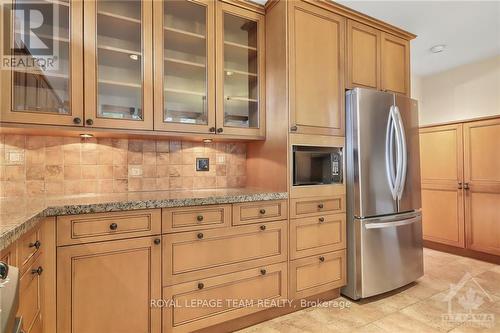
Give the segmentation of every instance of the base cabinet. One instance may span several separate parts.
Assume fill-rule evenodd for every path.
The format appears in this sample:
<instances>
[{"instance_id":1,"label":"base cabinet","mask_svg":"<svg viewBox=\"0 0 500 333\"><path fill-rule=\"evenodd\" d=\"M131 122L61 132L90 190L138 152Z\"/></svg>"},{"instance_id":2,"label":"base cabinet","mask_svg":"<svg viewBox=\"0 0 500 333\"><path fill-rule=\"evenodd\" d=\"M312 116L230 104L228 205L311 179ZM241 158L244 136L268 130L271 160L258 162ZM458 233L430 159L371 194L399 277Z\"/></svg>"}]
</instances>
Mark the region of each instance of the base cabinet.
<instances>
[{"instance_id":1,"label":"base cabinet","mask_svg":"<svg viewBox=\"0 0 500 333\"><path fill-rule=\"evenodd\" d=\"M156 237L145 237L141 238L72 246L58 248L57 257L57 279L58 283L57 302L57 332L87 333L102 332L136 333L141 332L159 332L161 328L161 309L150 306L151 299L161 299L161 244Z\"/></svg>"}]
</instances>

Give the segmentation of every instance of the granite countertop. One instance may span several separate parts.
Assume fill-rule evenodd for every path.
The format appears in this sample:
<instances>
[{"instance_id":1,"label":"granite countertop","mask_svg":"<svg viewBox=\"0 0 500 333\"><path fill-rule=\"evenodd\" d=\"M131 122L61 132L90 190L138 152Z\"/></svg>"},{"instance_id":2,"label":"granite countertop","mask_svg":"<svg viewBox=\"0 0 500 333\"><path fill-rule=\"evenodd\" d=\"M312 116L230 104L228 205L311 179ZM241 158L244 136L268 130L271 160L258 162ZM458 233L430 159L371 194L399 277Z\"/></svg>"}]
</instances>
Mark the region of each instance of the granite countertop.
<instances>
[{"instance_id":1,"label":"granite countertop","mask_svg":"<svg viewBox=\"0 0 500 333\"><path fill-rule=\"evenodd\" d=\"M250 188L238 188L236 189L217 189L209 190L133 192L108 194L103 195L97 194L50 197L32 197L20 199L10 202L2 202L0 209L0 250L4 249L37 223L45 217L67 215L145 209L166 208L218 204L287 199L289 195L285 192L272 192Z\"/></svg>"}]
</instances>

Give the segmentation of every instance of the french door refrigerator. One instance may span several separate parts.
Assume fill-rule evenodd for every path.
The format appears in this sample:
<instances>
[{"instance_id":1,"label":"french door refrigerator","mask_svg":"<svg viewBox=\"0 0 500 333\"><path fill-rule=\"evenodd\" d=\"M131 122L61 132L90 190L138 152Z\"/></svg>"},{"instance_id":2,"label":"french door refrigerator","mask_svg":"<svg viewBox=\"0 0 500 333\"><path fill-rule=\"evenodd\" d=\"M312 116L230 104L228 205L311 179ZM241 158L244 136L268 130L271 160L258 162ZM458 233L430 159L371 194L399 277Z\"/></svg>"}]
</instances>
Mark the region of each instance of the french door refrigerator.
<instances>
[{"instance_id":1,"label":"french door refrigerator","mask_svg":"<svg viewBox=\"0 0 500 333\"><path fill-rule=\"evenodd\" d=\"M423 262L418 125L418 107L416 101L401 95L361 88L356 88L346 93L346 155L347 231L347 286L342 289L343 294L353 299L365 298L399 288L414 281L423 275Z\"/></svg>"}]
</instances>

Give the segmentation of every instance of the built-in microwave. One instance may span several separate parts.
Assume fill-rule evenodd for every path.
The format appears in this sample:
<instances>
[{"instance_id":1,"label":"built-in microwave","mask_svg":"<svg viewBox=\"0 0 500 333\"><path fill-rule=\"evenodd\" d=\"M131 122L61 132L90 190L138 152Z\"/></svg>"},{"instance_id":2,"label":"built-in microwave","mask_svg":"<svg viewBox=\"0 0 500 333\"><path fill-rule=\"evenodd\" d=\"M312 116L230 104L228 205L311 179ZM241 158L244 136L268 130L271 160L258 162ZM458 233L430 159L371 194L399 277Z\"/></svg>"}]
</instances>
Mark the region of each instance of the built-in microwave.
<instances>
[{"instance_id":1,"label":"built-in microwave","mask_svg":"<svg viewBox=\"0 0 500 333\"><path fill-rule=\"evenodd\" d=\"M343 151L342 147L305 146L304 146L302 145L293 145L293 186L317 185L338 184L343 183Z\"/></svg>"}]
</instances>

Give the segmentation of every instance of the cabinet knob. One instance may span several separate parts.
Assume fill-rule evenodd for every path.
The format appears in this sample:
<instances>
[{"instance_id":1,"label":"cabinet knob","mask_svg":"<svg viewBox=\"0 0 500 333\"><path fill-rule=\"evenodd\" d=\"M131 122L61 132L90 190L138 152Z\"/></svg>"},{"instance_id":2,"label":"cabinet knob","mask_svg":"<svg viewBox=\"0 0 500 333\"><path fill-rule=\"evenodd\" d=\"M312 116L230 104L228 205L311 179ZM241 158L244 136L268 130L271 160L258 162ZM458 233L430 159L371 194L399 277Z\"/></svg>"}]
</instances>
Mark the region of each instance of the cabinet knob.
<instances>
[{"instance_id":1,"label":"cabinet knob","mask_svg":"<svg viewBox=\"0 0 500 333\"><path fill-rule=\"evenodd\" d=\"M214 133L216 130L216 128L214 127L210 127L209 130L209 132Z\"/></svg>"},{"instance_id":2,"label":"cabinet knob","mask_svg":"<svg viewBox=\"0 0 500 333\"><path fill-rule=\"evenodd\" d=\"M94 124L92 123L94 123L92 119L90 119L90 118L86 120L86 124L90 126Z\"/></svg>"},{"instance_id":3,"label":"cabinet knob","mask_svg":"<svg viewBox=\"0 0 500 333\"><path fill-rule=\"evenodd\" d=\"M295 132L298 130L297 126L291 126L290 129L290 131Z\"/></svg>"},{"instance_id":4,"label":"cabinet knob","mask_svg":"<svg viewBox=\"0 0 500 333\"><path fill-rule=\"evenodd\" d=\"M261 269L260 271L261 275L266 275L267 272L266 269Z\"/></svg>"},{"instance_id":5,"label":"cabinet knob","mask_svg":"<svg viewBox=\"0 0 500 333\"><path fill-rule=\"evenodd\" d=\"M323 203L319 203L318 206L319 209L323 209L324 208L324 204Z\"/></svg>"},{"instance_id":6,"label":"cabinet knob","mask_svg":"<svg viewBox=\"0 0 500 333\"><path fill-rule=\"evenodd\" d=\"M40 266L36 269L32 269L31 272L33 275L36 274L40 276L42 274L43 270L44 269Z\"/></svg>"},{"instance_id":7,"label":"cabinet knob","mask_svg":"<svg viewBox=\"0 0 500 333\"><path fill-rule=\"evenodd\" d=\"M318 219L320 223L324 222L325 220L325 218L323 217L319 217L319 219Z\"/></svg>"},{"instance_id":8,"label":"cabinet knob","mask_svg":"<svg viewBox=\"0 0 500 333\"><path fill-rule=\"evenodd\" d=\"M38 240L33 243L29 243L29 248L31 248L36 247L34 248L39 249L41 245L41 242Z\"/></svg>"},{"instance_id":9,"label":"cabinet knob","mask_svg":"<svg viewBox=\"0 0 500 333\"><path fill-rule=\"evenodd\" d=\"M266 211L265 209L261 209L260 208L259 213L263 215L264 213L265 215Z\"/></svg>"},{"instance_id":10,"label":"cabinet knob","mask_svg":"<svg viewBox=\"0 0 500 333\"><path fill-rule=\"evenodd\" d=\"M265 225L261 225L260 228L260 230L264 231L265 229L266 231L266 226Z\"/></svg>"},{"instance_id":11,"label":"cabinet knob","mask_svg":"<svg viewBox=\"0 0 500 333\"><path fill-rule=\"evenodd\" d=\"M200 284L199 282L197 286L198 288L200 290L204 288L204 284L200 282Z\"/></svg>"},{"instance_id":12,"label":"cabinet knob","mask_svg":"<svg viewBox=\"0 0 500 333\"><path fill-rule=\"evenodd\" d=\"M463 187L465 190L469 190L470 189L469 184L470 183L464 183Z\"/></svg>"},{"instance_id":13,"label":"cabinet knob","mask_svg":"<svg viewBox=\"0 0 500 333\"><path fill-rule=\"evenodd\" d=\"M112 230L117 230L118 226L117 223L111 223L109 227L111 231Z\"/></svg>"},{"instance_id":14,"label":"cabinet knob","mask_svg":"<svg viewBox=\"0 0 500 333\"><path fill-rule=\"evenodd\" d=\"M73 120L73 123L76 124L80 124L81 122L81 118L77 117L76 116Z\"/></svg>"},{"instance_id":15,"label":"cabinet knob","mask_svg":"<svg viewBox=\"0 0 500 333\"><path fill-rule=\"evenodd\" d=\"M197 238L199 239L203 239L204 235L204 234L200 232L200 233L197 234Z\"/></svg>"},{"instance_id":16,"label":"cabinet knob","mask_svg":"<svg viewBox=\"0 0 500 333\"><path fill-rule=\"evenodd\" d=\"M154 243L155 245L159 245L161 243L161 239L160 238L156 238L155 240L154 238Z\"/></svg>"},{"instance_id":17,"label":"cabinet knob","mask_svg":"<svg viewBox=\"0 0 500 333\"><path fill-rule=\"evenodd\" d=\"M217 131L217 133L222 133L223 132L223 128L218 128Z\"/></svg>"},{"instance_id":18,"label":"cabinet knob","mask_svg":"<svg viewBox=\"0 0 500 333\"><path fill-rule=\"evenodd\" d=\"M320 262L324 262L325 260L324 256L320 256L319 258Z\"/></svg>"},{"instance_id":19,"label":"cabinet knob","mask_svg":"<svg viewBox=\"0 0 500 333\"><path fill-rule=\"evenodd\" d=\"M463 182L458 182L458 189L462 189L463 188L462 183Z\"/></svg>"},{"instance_id":20,"label":"cabinet knob","mask_svg":"<svg viewBox=\"0 0 500 333\"><path fill-rule=\"evenodd\" d=\"M204 219L203 215L198 215L197 217L197 221L202 222Z\"/></svg>"}]
</instances>

